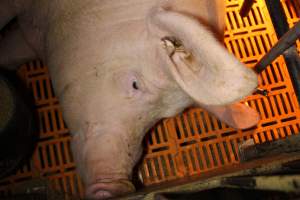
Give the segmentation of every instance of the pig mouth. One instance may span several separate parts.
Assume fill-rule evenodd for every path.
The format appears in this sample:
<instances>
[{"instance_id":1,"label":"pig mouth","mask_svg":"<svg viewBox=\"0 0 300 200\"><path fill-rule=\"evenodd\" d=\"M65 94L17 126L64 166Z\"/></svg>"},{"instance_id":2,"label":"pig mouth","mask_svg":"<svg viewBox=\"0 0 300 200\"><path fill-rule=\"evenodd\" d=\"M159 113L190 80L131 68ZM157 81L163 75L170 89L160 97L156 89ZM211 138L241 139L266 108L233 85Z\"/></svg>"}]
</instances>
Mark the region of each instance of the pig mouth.
<instances>
[{"instance_id":1,"label":"pig mouth","mask_svg":"<svg viewBox=\"0 0 300 200\"><path fill-rule=\"evenodd\" d=\"M134 192L135 188L133 184L128 180L124 179L115 180L105 179L101 179L103 180L98 180L96 183L92 184L88 187L87 188L86 193L86 197L90 199L98 199L102 200L103 199L107 199Z\"/></svg>"}]
</instances>

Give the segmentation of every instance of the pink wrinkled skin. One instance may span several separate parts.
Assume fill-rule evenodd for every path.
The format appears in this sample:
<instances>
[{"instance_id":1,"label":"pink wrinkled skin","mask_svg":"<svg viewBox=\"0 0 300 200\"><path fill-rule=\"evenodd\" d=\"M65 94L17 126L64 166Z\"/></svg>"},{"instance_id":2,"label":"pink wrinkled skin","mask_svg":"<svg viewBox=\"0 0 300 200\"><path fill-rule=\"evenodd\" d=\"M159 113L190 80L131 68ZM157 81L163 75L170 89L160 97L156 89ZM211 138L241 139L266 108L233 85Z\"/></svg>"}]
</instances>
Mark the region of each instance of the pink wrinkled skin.
<instances>
[{"instance_id":1,"label":"pink wrinkled skin","mask_svg":"<svg viewBox=\"0 0 300 200\"><path fill-rule=\"evenodd\" d=\"M27 61L39 58L48 64L55 92L59 99L65 120L73 135L72 148L78 170L86 187L86 196L91 199L106 199L134 192L135 188L131 182L132 170L143 153L141 144L145 133L160 119L173 116L189 106L194 105L202 106L221 120L236 128L247 128L255 125L259 119L258 113L247 106L237 102L251 94L257 85L256 73L247 68L225 49L222 42L224 28L225 8L224 2L219 0L103 0L1 0L0 5L0 30L14 17L18 15L18 26L0 39L0 67L12 69ZM161 39L167 36L173 37L182 42L184 51L171 53L173 45L165 46Z\"/></svg>"}]
</instances>

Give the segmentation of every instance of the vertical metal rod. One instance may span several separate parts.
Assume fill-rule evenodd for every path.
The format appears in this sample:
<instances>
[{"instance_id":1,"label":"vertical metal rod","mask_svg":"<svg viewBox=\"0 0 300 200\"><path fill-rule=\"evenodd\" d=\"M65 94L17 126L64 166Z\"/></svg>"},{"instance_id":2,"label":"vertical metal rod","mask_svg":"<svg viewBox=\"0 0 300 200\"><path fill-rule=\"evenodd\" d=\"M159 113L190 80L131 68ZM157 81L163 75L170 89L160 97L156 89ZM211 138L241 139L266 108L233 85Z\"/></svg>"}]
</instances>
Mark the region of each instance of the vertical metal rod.
<instances>
[{"instance_id":1,"label":"vertical metal rod","mask_svg":"<svg viewBox=\"0 0 300 200\"><path fill-rule=\"evenodd\" d=\"M240 15L243 17L246 17L249 13L255 1L253 0L244 0L244 2L242 6L240 11Z\"/></svg>"}]
</instances>

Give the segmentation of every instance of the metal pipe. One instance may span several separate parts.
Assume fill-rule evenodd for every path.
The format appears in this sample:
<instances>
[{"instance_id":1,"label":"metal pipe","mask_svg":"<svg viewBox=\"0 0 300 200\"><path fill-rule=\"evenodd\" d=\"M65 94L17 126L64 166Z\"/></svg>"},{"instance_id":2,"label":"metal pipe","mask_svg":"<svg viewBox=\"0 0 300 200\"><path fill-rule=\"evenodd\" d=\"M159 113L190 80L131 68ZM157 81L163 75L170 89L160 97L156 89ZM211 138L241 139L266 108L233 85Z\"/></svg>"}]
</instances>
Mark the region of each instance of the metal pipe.
<instances>
[{"instance_id":1,"label":"metal pipe","mask_svg":"<svg viewBox=\"0 0 300 200\"><path fill-rule=\"evenodd\" d=\"M269 65L280 55L284 53L287 49L296 44L296 40L300 38L300 22L297 22L293 28L292 28L285 34L283 36L267 54L256 64L255 68L254 68L257 73L259 73L263 71Z\"/></svg>"},{"instance_id":2,"label":"metal pipe","mask_svg":"<svg viewBox=\"0 0 300 200\"><path fill-rule=\"evenodd\" d=\"M240 15L243 17L246 17L249 13L252 7L255 2L254 0L244 0L244 2L242 6L240 11Z\"/></svg>"}]
</instances>

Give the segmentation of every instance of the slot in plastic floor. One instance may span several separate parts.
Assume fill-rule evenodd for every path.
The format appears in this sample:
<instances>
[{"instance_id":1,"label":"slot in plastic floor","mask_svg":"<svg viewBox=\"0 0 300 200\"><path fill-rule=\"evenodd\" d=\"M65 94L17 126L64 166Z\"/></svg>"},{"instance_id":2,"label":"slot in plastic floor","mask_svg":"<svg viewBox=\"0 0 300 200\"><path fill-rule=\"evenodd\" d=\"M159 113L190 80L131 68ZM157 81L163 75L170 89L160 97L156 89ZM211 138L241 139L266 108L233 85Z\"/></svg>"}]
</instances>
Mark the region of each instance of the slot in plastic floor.
<instances>
[{"instance_id":1,"label":"slot in plastic floor","mask_svg":"<svg viewBox=\"0 0 300 200\"><path fill-rule=\"evenodd\" d=\"M139 177L145 186L158 184L186 177L198 175L210 171L220 169L225 166L235 165L239 164L238 144L243 141L252 138L258 143L277 140L299 133L300 129L300 110L283 57L279 57L259 76L260 88L267 89L270 94L266 97L259 95L253 95L247 98L245 102L260 113L262 119L256 127L245 130L236 130L219 121L200 108L192 108L174 118L166 119L156 125L145 138L146 147L146 153L139 167ZM69 194L82 196L84 190L79 177L76 173L70 148L70 142L71 138L67 127L64 122L58 101L54 94L47 68L38 60L25 65L19 70L19 74L24 80L34 95L36 107L39 115L41 125L40 134L40 140L31 160L15 174L5 179L0 181L0 196L5 196L11 193L15 185L39 177L46 177L51 183L54 188ZM256 2L248 17L242 19L239 15L242 0L227 0L226 30L224 42L230 52L234 54L249 67L253 67L258 60L276 43L277 39L264 0ZM291 25L300 19L293 0L282 0L283 4Z\"/></svg>"}]
</instances>

